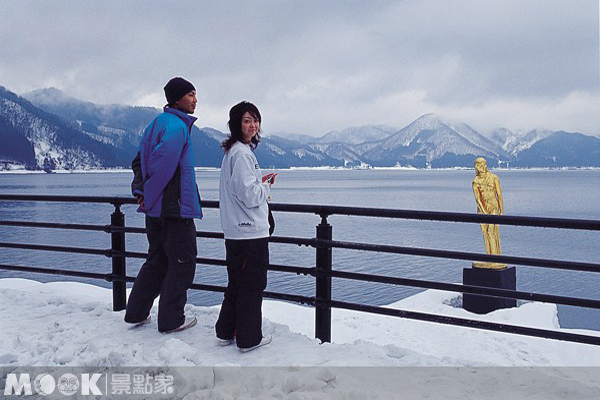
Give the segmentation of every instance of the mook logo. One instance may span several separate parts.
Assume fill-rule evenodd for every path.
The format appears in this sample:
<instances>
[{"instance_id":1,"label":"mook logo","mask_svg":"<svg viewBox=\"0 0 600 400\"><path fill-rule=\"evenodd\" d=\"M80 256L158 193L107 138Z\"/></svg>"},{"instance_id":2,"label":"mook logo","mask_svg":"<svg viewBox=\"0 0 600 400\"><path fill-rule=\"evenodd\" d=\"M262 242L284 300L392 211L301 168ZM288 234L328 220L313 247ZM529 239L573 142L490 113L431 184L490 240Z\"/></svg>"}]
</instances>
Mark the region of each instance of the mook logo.
<instances>
[{"instance_id":1,"label":"mook logo","mask_svg":"<svg viewBox=\"0 0 600 400\"><path fill-rule=\"evenodd\" d=\"M103 395L97 385L102 375L98 373L92 374L81 374L81 380L75 375L68 373L62 375L56 380L51 374L41 374L35 377L33 381L28 373L17 374L13 373L9 373L6 377L4 392L4 396L15 395L33 395L35 393L42 396L46 396L55 392L56 390L66 396L72 396L80 391L81 395Z\"/></svg>"}]
</instances>

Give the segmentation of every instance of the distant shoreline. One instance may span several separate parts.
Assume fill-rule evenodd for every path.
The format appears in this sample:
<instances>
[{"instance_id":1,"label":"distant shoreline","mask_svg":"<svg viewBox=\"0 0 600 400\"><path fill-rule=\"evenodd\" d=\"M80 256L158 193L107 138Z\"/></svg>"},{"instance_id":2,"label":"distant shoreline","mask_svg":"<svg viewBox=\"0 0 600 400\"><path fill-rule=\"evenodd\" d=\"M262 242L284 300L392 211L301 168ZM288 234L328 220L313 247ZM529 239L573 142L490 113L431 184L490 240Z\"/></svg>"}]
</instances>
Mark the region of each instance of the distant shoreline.
<instances>
[{"instance_id":1,"label":"distant shoreline","mask_svg":"<svg viewBox=\"0 0 600 400\"><path fill-rule=\"evenodd\" d=\"M278 168L263 168L263 170L307 171L349 171L386 170L409 171L442 171L465 170L475 170L471 167L426 168L402 167L377 167L359 168L331 167L328 166L324 167L300 167ZM131 173L131 169L121 168L104 168L106 169L74 170L55 170L48 172L41 170L28 170L24 169L0 170L0 175L6 175L11 174L15 175L38 174L82 174L105 173ZM490 168L490 170L503 171L557 171L600 170L600 167L556 167L510 168L500 167L502 168ZM195 172L204 171L220 171L220 168L214 167L195 167Z\"/></svg>"}]
</instances>

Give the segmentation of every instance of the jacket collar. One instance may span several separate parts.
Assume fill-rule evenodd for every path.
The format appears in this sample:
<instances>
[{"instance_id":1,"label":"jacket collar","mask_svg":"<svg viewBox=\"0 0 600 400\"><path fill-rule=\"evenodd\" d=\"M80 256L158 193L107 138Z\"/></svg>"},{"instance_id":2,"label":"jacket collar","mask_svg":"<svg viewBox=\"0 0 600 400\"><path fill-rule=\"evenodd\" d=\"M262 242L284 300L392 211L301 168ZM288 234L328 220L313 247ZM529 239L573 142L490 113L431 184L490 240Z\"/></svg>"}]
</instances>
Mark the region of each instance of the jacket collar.
<instances>
[{"instance_id":1,"label":"jacket collar","mask_svg":"<svg viewBox=\"0 0 600 400\"><path fill-rule=\"evenodd\" d=\"M183 112L177 109L169 107L165 107L163 110L164 112L176 115L177 116L185 122L189 130L192 126L197 119L197 118Z\"/></svg>"}]
</instances>

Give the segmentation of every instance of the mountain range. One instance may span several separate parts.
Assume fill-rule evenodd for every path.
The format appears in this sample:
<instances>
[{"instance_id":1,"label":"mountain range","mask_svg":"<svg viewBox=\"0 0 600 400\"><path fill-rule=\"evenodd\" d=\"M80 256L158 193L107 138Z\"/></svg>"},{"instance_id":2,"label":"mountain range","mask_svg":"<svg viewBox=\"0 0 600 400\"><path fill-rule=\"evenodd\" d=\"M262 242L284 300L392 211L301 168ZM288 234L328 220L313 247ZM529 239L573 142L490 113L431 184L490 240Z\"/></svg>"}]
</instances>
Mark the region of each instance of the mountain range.
<instances>
[{"instance_id":1,"label":"mountain range","mask_svg":"<svg viewBox=\"0 0 600 400\"><path fill-rule=\"evenodd\" d=\"M325 166L346 167L379 167L400 166L422 168L463 167L472 166L475 157L486 157L489 166L534 167L600 167L600 137L562 131L534 130L524 133L498 128L486 136L466 124L433 114L425 114L400 130L384 125L368 125L329 132L320 137L281 133L264 135L255 153L263 168L315 167ZM19 96L0 86L0 169L78 169L128 167L135 154L143 129L161 110L148 107L136 107L121 105L98 105L73 98L54 88L38 90ZM192 138L197 166L219 167L223 152L219 145L226 137L225 133L209 127L200 128L193 126Z\"/></svg>"}]
</instances>

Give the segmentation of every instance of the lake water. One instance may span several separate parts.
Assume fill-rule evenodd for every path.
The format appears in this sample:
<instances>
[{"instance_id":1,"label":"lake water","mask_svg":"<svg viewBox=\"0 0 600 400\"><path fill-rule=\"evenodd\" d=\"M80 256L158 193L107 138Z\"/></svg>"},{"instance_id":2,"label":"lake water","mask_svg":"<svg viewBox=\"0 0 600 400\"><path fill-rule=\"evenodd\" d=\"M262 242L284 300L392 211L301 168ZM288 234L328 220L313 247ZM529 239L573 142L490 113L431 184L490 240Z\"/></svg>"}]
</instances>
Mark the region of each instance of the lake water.
<instances>
[{"instance_id":1,"label":"lake water","mask_svg":"<svg viewBox=\"0 0 600 400\"><path fill-rule=\"evenodd\" d=\"M471 187L474 171L470 170L280 170L273 192L273 203L323 204L470 213L476 210ZM600 220L600 170L497 170L503 190L506 215L536 216ZM338 240L485 253L480 227L476 224L448 223L360 217L333 216L328 219L333 228L334 239ZM503 254L577 261L598 262L600 258L600 232L501 226L500 231ZM469 266L470 262L337 249L333 251L333 269L453 283L462 282L462 269ZM108 196L128 196L132 174L128 172L107 172L101 173L43 174L0 174L0 194L44 194ZM72 223L109 224L113 206L107 205L0 201L0 220L17 220ZM596 299L600 299L600 274L553 270L536 267L517 266L517 285L519 290ZM111 262L106 257L41 251L31 251L0 248L0 263L47 268L80 269L103 273L110 272ZM6 227L0 225L0 241L60 245L106 249L110 247L110 237L106 233ZM334 279L333 293L334 299L378 305L388 304L418 292L420 289ZM320 218L315 215L292 213L274 213L277 224L276 236L314 237ZM315 249L283 244L271 244L271 263L310 267L315 265ZM270 272L268 290L312 296L314 292L314 278ZM559 305L560 326L600 330L600 311ZM202 199L217 200L219 172L215 170L197 171L197 179ZM226 285L225 267L198 265L196 283ZM199 257L224 258L223 240L199 238ZM0 277L25 277L42 281L79 280L109 287L107 282L43 275L0 271ZM205 209L205 219L195 222L200 231L220 231L218 210ZM189 302L200 305L219 304L222 294L191 291ZM144 235L128 234L126 246L129 251L145 252L148 244ZM143 215L136 213L133 205L122 206L128 226L144 227ZM129 259L127 263L128 274L135 276L143 260Z\"/></svg>"}]
</instances>

